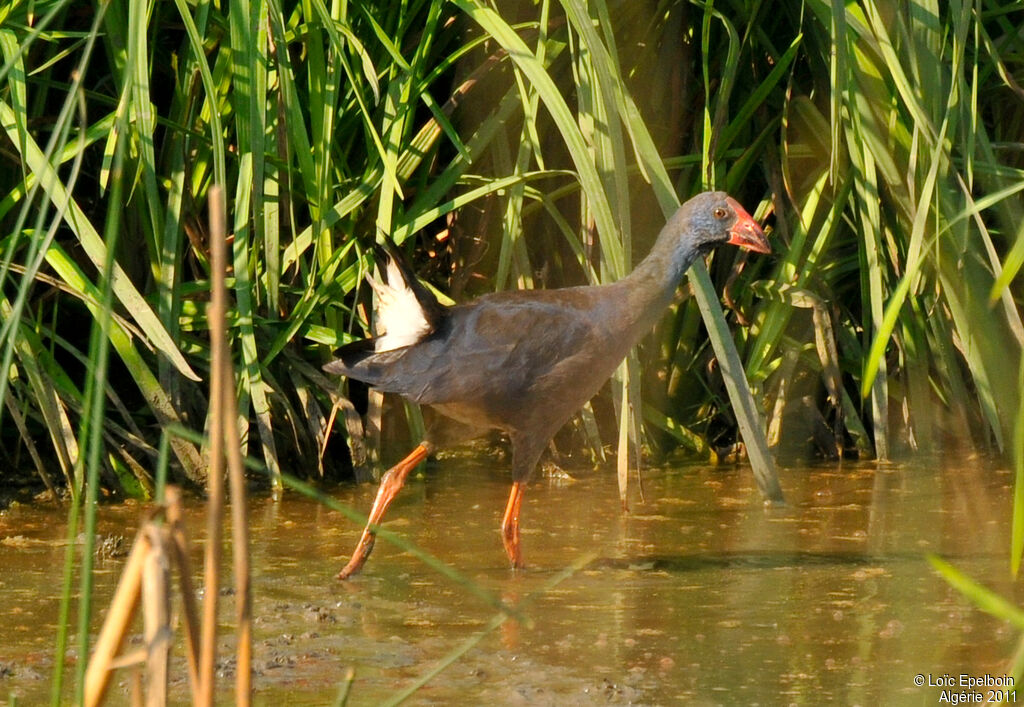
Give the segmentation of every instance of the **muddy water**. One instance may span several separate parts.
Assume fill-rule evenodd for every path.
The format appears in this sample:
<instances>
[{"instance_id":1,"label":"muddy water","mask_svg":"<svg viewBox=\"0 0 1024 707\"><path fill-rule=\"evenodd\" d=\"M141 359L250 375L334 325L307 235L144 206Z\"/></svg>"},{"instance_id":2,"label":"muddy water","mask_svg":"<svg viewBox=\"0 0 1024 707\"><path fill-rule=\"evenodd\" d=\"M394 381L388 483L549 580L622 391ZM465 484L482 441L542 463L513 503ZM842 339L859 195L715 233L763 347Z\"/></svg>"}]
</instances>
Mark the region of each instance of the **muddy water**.
<instances>
[{"instance_id":1,"label":"muddy water","mask_svg":"<svg viewBox=\"0 0 1024 707\"><path fill-rule=\"evenodd\" d=\"M996 462L930 460L903 466L856 465L783 471L790 506L764 511L748 471L690 467L645 472L645 503L633 498L629 515L620 513L613 474L597 474L573 481L538 481L527 491L522 518L527 571L514 576L506 567L497 527L508 489L505 475L461 460L435 463L409 485L390 510L388 526L460 570L490 592L512 603L530 598L527 623L505 623L414 695L411 704L841 704L933 704L940 698L939 687L915 687L915 675L1002 676L1016 640L1010 629L972 608L930 569L924 554L937 552L982 582L1017 601L1007 568L1010 474ZM360 529L337 513L292 495L280 503L258 498L251 505L254 559L256 704L331 704L349 667L356 668L349 704L376 704L412 683L489 625L496 611L456 584L381 540L363 575L345 584L332 579ZM0 515L0 703L14 695L22 705L48 700L65 528L61 511L19 506ZM143 508L133 505L102 508L101 534L131 538ZM100 559L97 605L105 606L124 558ZM366 485L335 490L337 499L366 511L375 489ZM589 551L597 558L544 594L536 594ZM219 684L221 703L229 704L232 663L224 663ZM187 701L181 657L174 663L176 701ZM118 673L111 703L127 703L127 675ZM190 518L199 554L202 520L197 511ZM228 596L223 610L226 626L232 610ZM230 635L221 640L228 655Z\"/></svg>"}]
</instances>

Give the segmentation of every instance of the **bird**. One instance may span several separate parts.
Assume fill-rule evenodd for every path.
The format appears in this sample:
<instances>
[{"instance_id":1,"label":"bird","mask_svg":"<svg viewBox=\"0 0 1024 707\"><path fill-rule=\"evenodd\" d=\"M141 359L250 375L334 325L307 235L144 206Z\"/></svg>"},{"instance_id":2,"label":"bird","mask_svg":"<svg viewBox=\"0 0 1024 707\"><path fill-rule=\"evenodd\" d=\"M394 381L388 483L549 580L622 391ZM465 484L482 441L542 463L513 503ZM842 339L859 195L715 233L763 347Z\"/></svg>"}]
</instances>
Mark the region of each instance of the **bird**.
<instances>
[{"instance_id":1,"label":"bird","mask_svg":"<svg viewBox=\"0 0 1024 707\"><path fill-rule=\"evenodd\" d=\"M650 331L673 300L677 287L692 264L723 243L761 254L772 250L760 226L738 202L722 191L700 193L686 201L665 224L647 256L626 277L609 284L489 293L467 303L445 306L417 277L393 244L384 247L383 282L369 275L367 280L378 296L378 335L344 345L323 369L432 408L454 421L465 437L497 429L510 439L512 485L501 523L501 540L512 569L524 568L520 537L520 514L524 492L544 450L558 430L599 390L632 348ZM337 576L343 580L359 572L372 552L376 528L413 469L447 441L443 426L429 429L413 451L383 474L365 527L351 558Z\"/></svg>"}]
</instances>

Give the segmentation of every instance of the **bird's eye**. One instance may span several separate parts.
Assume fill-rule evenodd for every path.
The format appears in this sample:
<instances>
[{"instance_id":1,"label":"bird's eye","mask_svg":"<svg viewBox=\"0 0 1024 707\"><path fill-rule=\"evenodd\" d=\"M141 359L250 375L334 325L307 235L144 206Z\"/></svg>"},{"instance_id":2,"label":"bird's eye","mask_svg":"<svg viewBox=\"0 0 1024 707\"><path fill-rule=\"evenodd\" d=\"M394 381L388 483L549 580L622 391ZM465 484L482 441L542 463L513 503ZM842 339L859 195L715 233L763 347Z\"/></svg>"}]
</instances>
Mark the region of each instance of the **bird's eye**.
<instances>
[{"instance_id":1,"label":"bird's eye","mask_svg":"<svg viewBox=\"0 0 1024 707\"><path fill-rule=\"evenodd\" d=\"M714 208L713 214L716 219L723 219L726 217L727 213L725 209L721 207Z\"/></svg>"}]
</instances>

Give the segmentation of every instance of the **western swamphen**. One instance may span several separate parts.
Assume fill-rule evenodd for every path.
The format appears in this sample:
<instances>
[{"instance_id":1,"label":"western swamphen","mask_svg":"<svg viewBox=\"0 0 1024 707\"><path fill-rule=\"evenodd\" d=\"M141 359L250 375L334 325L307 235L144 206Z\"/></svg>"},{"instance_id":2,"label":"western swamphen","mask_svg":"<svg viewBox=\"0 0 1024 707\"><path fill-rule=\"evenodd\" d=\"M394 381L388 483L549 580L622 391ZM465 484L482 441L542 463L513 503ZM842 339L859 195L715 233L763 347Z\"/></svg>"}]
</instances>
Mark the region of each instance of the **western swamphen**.
<instances>
[{"instance_id":1,"label":"western swamphen","mask_svg":"<svg viewBox=\"0 0 1024 707\"><path fill-rule=\"evenodd\" d=\"M662 229L649 255L625 279L606 285L492 293L464 305L443 306L416 278L395 250L388 255L385 284L369 278L379 298L379 318L384 334L339 348L338 358L323 368L434 408L476 433L495 428L508 434L512 448L512 487L501 525L504 548L513 567L522 567L519 520L523 492L542 452L559 428L598 391L631 349L650 330L673 299L678 283L694 261L725 242L760 253L771 252L762 230L741 205L721 191L698 194L683 204ZM429 432L426 439L383 476L369 518L352 558L337 576L342 580L359 571L372 551L375 529L412 469L445 440Z\"/></svg>"}]
</instances>

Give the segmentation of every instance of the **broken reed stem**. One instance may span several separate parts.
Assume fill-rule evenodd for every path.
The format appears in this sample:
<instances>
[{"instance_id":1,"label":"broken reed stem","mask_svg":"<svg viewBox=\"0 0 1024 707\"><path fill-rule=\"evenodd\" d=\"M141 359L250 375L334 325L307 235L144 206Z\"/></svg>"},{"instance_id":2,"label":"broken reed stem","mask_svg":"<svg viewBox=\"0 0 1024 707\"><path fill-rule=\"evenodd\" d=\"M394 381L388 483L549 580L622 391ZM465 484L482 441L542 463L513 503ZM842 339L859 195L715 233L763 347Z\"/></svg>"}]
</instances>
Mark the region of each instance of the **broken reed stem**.
<instances>
[{"instance_id":1,"label":"broken reed stem","mask_svg":"<svg viewBox=\"0 0 1024 707\"><path fill-rule=\"evenodd\" d=\"M145 558L142 580L144 639L146 650L146 695L145 704L149 707L162 707L167 704L169 667L172 633L170 626L170 588L169 584L170 562L167 550L169 535L167 526L159 526L154 523L147 523L144 532L150 546Z\"/></svg>"},{"instance_id":2,"label":"broken reed stem","mask_svg":"<svg viewBox=\"0 0 1024 707\"><path fill-rule=\"evenodd\" d=\"M208 202L212 281L208 316L211 352L209 418L209 456L207 514L207 540L205 554L203 619L200 649L199 689L194 696L194 704L200 707L212 707L215 682L217 612L219 595L219 570L222 550L221 540L224 506L224 403L226 339L225 325L226 295L222 277L226 267L226 248L224 204L222 190L218 184L209 189Z\"/></svg>"},{"instance_id":3,"label":"broken reed stem","mask_svg":"<svg viewBox=\"0 0 1024 707\"><path fill-rule=\"evenodd\" d=\"M126 562L107 615L95 644L92 657L86 669L83 704L87 707L93 707L99 704L107 689L111 675L111 665L122 644L139 601L143 569L150 547L150 541L141 531L137 536Z\"/></svg>"},{"instance_id":4,"label":"broken reed stem","mask_svg":"<svg viewBox=\"0 0 1024 707\"><path fill-rule=\"evenodd\" d=\"M178 570L179 582L182 596L186 644L186 654L189 672L190 683L193 695L197 694L200 682L199 669L199 615L192 578L192 570L189 556L188 543L183 516L182 496L180 488L172 485L165 488L166 518L170 540L170 553Z\"/></svg>"},{"instance_id":5,"label":"broken reed stem","mask_svg":"<svg viewBox=\"0 0 1024 707\"><path fill-rule=\"evenodd\" d=\"M139 531L123 570L109 610L98 638L85 675L84 706L93 707L103 700L113 671L118 668L146 662L144 690L137 671L133 675L132 704L141 704L145 694L145 704L157 707L167 704L169 662L173 633L170 623L170 606L171 600L170 569L173 564L178 570L183 598L189 674L194 696L198 694L198 615L191 577L191 570L182 515L181 490L174 485L166 488L166 521L163 525L149 520ZM117 657L142 597L145 649Z\"/></svg>"},{"instance_id":6,"label":"broken reed stem","mask_svg":"<svg viewBox=\"0 0 1024 707\"><path fill-rule=\"evenodd\" d=\"M238 428L235 422L237 416L234 389L226 377L223 403L225 412L226 426L226 440L231 498L231 508L237 632L236 706L247 707L251 703L252 613L247 502L244 471Z\"/></svg>"}]
</instances>

